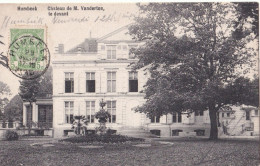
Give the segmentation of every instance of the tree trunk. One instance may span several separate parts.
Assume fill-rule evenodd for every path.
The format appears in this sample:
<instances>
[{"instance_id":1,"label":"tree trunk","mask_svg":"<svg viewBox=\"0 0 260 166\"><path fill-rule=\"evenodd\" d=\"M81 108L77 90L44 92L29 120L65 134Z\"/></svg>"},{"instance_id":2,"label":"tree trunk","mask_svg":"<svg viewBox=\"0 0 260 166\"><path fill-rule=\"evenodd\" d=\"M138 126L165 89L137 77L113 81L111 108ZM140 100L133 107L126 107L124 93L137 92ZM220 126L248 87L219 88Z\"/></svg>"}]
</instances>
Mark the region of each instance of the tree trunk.
<instances>
[{"instance_id":1,"label":"tree trunk","mask_svg":"<svg viewBox=\"0 0 260 166\"><path fill-rule=\"evenodd\" d=\"M210 135L209 139L212 140L216 140L218 139L218 135L217 120L217 114L216 116L217 112L216 109L214 107L210 107L209 109L210 123L211 124Z\"/></svg>"}]
</instances>

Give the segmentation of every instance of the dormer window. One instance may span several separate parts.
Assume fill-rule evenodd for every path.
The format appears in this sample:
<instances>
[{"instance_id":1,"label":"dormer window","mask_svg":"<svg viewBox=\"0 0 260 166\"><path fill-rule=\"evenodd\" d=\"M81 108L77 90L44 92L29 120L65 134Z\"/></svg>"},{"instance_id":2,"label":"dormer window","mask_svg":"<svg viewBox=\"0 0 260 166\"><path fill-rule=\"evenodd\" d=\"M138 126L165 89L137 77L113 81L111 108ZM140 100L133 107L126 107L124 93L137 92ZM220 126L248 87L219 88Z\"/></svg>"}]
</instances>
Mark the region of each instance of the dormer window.
<instances>
[{"instance_id":1,"label":"dormer window","mask_svg":"<svg viewBox=\"0 0 260 166\"><path fill-rule=\"evenodd\" d=\"M78 52L82 52L82 48L80 47L78 47L77 50Z\"/></svg>"},{"instance_id":2,"label":"dormer window","mask_svg":"<svg viewBox=\"0 0 260 166\"><path fill-rule=\"evenodd\" d=\"M107 46L107 59L116 59L116 46L114 45L111 45Z\"/></svg>"}]
</instances>

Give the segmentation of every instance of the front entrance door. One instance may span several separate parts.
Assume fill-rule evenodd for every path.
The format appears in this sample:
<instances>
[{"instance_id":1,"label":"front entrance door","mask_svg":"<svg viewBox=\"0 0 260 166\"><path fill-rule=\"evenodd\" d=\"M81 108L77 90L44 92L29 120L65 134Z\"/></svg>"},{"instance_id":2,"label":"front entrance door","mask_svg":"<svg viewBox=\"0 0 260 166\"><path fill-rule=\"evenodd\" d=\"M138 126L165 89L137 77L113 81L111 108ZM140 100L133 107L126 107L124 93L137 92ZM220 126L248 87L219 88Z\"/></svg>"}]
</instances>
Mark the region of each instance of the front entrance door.
<instances>
[{"instance_id":1,"label":"front entrance door","mask_svg":"<svg viewBox=\"0 0 260 166\"><path fill-rule=\"evenodd\" d=\"M50 105L39 105L38 108L38 120L40 127L43 127L52 128L53 116L52 106Z\"/></svg>"}]
</instances>

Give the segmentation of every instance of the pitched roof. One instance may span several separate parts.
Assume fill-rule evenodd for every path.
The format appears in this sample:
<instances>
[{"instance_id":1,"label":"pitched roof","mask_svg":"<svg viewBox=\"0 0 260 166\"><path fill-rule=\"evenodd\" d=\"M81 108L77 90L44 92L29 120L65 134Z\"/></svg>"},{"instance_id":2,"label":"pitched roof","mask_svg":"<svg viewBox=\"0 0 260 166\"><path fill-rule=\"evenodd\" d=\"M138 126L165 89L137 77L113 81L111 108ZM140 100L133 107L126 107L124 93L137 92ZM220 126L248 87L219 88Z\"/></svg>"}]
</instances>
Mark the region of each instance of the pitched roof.
<instances>
[{"instance_id":1,"label":"pitched roof","mask_svg":"<svg viewBox=\"0 0 260 166\"><path fill-rule=\"evenodd\" d=\"M97 52L97 40L95 38L91 38L89 39L85 39L85 41L79 44L73 48L67 51L66 53L79 53L77 52L82 53L93 53Z\"/></svg>"},{"instance_id":2,"label":"pitched roof","mask_svg":"<svg viewBox=\"0 0 260 166\"><path fill-rule=\"evenodd\" d=\"M127 30L130 25L131 25L133 24L129 24L127 25L122 27L108 34L103 36L104 37L100 37L97 41L99 42L104 40L112 36L114 36L114 35L119 33L125 30Z\"/></svg>"},{"instance_id":3,"label":"pitched roof","mask_svg":"<svg viewBox=\"0 0 260 166\"><path fill-rule=\"evenodd\" d=\"M97 39L95 38L86 38L85 41L79 44L73 48L67 51L66 53L93 53L97 52L97 48L98 44L96 43L103 41L101 42L112 43L110 42L114 43L116 42L117 43L123 41L121 40L116 40L110 41L108 38L117 34L118 34L123 31L128 29L128 27L132 24L128 24L128 25L122 27L112 32ZM131 42L128 40L122 40L125 42ZM109 40L106 40L107 39Z\"/></svg>"}]
</instances>

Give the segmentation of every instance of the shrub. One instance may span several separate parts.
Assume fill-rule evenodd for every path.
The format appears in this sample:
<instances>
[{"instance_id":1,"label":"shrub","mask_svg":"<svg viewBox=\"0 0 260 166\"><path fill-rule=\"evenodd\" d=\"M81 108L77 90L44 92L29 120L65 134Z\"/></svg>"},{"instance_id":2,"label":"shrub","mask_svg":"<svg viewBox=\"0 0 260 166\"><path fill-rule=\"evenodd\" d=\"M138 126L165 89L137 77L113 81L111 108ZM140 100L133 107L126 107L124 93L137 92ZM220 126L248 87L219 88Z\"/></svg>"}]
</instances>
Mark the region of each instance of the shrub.
<instances>
[{"instance_id":1,"label":"shrub","mask_svg":"<svg viewBox=\"0 0 260 166\"><path fill-rule=\"evenodd\" d=\"M7 123L4 121L2 123L2 128L6 128Z\"/></svg>"},{"instance_id":2,"label":"shrub","mask_svg":"<svg viewBox=\"0 0 260 166\"><path fill-rule=\"evenodd\" d=\"M11 130L7 130L5 135L5 139L8 141L18 140L19 136L17 132Z\"/></svg>"},{"instance_id":3,"label":"shrub","mask_svg":"<svg viewBox=\"0 0 260 166\"><path fill-rule=\"evenodd\" d=\"M116 134L117 130L109 129L105 132L109 135L114 134Z\"/></svg>"},{"instance_id":4,"label":"shrub","mask_svg":"<svg viewBox=\"0 0 260 166\"><path fill-rule=\"evenodd\" d=\"M136 138L120 135L115 135L107 134L101 135L95 134L91 134L89 135L77 137L72 137L62 140L64 141L74 143L91 143L95 142L104 143L115 143L132 142L142 142L145 140L141 138Z\"/></svg>"}]
</instances>

